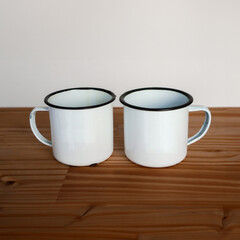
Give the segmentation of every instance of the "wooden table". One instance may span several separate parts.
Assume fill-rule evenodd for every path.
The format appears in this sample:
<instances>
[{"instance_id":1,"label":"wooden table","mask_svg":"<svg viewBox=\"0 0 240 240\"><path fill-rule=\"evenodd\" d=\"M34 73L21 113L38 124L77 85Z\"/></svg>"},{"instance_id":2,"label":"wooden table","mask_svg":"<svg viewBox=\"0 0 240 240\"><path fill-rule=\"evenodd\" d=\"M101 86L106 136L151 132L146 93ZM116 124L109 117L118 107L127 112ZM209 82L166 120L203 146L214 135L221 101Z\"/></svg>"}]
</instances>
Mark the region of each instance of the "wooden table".
<instances>
[{"instance_id":1,"label":"wooden table","mask_svg":"<svg viewBox=\"0 0 240 240\"><path fill-rule=\"evenodd\" d=\"M207 239L211 240L220 239L240 239L240 108L217 108L211 109L213 117L212 125L208 133L203 139L189 147L186 159L181 163L173 167L160 169L154 169L137 166L126 159L123 147L123 120L121 108L115 109L114 119L115 123L115 149L113 155L106 162L94 167L68 167L54 160L51 149L37 141L30 130L28 119L30 109L0 109L0 240L17 239L45 239L70 239L103 239L123 239L156 240L160 239L182 240ZM47 113L38 113L38 124L42 133L49 138L49 121ZM191 135L200 129L203 119L201 113L191 113L190 130Z\"/></svg>"}]
</instances>

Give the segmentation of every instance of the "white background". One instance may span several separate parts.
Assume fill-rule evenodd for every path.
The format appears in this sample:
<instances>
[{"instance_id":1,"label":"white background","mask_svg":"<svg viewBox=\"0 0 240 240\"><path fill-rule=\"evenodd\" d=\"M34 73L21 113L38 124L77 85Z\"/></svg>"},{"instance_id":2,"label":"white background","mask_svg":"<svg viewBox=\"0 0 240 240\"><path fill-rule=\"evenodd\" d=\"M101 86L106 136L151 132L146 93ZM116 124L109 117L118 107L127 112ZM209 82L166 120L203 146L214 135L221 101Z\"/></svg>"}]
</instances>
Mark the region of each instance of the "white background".
<instances>
[{"instance_id":1,"label":"white background","mask_svg":"<svg viewBox=\"0 0 240 240\"><path fill-rule=\"evenodd\" d=\"M210 106L240 106L240 0L234 0L67 0L0 0L0 106L4 107L44 105L43 98L50 92L64 88L86 86L102 87L111 90L118 96L125 91L134 88L149 86L162 86L182 89L192 94L195 99L194 103ZM120 102L116 101L114 106L120 106Z\"/></svg>"}]
</instances>

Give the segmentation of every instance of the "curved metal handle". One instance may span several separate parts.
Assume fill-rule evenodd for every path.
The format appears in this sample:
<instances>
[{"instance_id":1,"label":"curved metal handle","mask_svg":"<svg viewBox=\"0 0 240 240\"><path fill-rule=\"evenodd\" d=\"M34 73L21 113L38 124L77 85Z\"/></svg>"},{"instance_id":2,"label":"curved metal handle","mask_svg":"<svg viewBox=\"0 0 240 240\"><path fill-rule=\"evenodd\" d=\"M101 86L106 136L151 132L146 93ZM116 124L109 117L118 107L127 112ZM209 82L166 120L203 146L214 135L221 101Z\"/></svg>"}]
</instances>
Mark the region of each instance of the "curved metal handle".
<instances>
[{"instance_id":1,"label":"curved metal handle","mask_svg":"<svg viewBox=\"0 0 240 240\"><path fill-rule=\"evenodd\" d=\"M207 132L210 126L211 122L211 114L210 110L206 107L202 106L196 106L192 105L194 106L190 106L188 110L190 111L188 112L199 111L204 111L205 113L205 120L201 128L198 133L197 133L193 136L188 139L188 145L189 145L201 139Z\"/></svg>"},{"instance_id":2,"label":"curved metal handle","mask_svg":"<svg viewBox=\"0 0 240 240\"><path fill-rule=\"evenodd\" d=\"M31 111L29 121L30 119L30 126L33 133L38 140L42 143L46 145L51 147L52 146L52 142L44 137L39 131L37 128L36 123L36 112L39 111L49 111L49 108L47 107L37 107L39 108L35 108Z\"/></svg>"}]
</instances>

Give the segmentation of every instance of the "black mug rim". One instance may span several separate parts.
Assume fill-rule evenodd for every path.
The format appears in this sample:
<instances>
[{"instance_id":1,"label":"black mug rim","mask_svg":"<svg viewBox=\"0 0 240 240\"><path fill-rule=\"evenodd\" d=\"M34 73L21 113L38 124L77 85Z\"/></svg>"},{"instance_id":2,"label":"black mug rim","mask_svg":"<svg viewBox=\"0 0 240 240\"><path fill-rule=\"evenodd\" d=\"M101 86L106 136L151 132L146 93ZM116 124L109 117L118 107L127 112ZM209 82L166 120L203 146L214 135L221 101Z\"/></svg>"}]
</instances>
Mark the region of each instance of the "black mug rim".
<instances>
[{"instance_id":1,"label":"black mug rim","mask_svg":"<svg viewBox=\"0 0 240 240\"><path fill-rule=\"evenodd\" d=\"M77 87L75 88L69 88L56 91L51 93L47 95L44 99L45 104L46 104L51 107L61 109L75 110L86 109L90 109L104 106L112 102L116 99L116 95L112 92L108 90L102 88L88 87ZM59 93L66 92L66 91L70 91L73 90L94 90L104 92L110 95L111 97L111 99L110 100L105 102L101 104L97 104L89 106L77 107L69 107L57 105L53 104L48 101L50 97Z\"/></svg>"},{"instance_id":2,"label":"black mug rim","mask_svg":"<svg viewBox=\"0 0 240 240\"><path fill-rule=\"evenodd\" d=\"M167 111L179 109L189 106L193 101L193 97L189 94L181 90L172 88L160 87L147 87L145 88L139 88L130 90L122 94L119 99L121 103L125 106L135 109L141 110L152 111ZM163 108L154 108L142 107L130 104L125 101L125 97L130 94L136 92L140 91L144 91L145 90L163 90L172 91L180 93L184 95L188 98L188 102L187 103L171 107Z\"/></svg>"}]
</instances>

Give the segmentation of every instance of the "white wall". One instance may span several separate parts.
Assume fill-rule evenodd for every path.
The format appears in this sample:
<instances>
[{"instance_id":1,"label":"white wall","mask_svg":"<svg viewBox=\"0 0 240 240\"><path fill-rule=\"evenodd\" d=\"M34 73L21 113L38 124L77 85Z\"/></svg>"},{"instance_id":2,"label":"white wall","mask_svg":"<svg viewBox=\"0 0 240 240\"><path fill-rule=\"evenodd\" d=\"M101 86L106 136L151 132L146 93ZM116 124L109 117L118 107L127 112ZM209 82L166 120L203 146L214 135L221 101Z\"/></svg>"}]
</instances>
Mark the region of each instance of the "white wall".
<instances>
[{"instance_id":1,"label":"white wall","mask_svg":"<svg viewBox=\"0 0 240 240\"><path fill-rule=\"evenodd\" d=\"M212 106L240 106L240 0L234 0L0 0L0 106L8 107L13 106L33 106L44 105L43 99L46 94L56 90L70 87L89 86L103 87L111 90L118 95L129 89L147 86L164 86L178 88L186 91L193 95L195 99L194 103ZM120 105L117 101L114 106Z\"/></svg>"}]
</instances>

